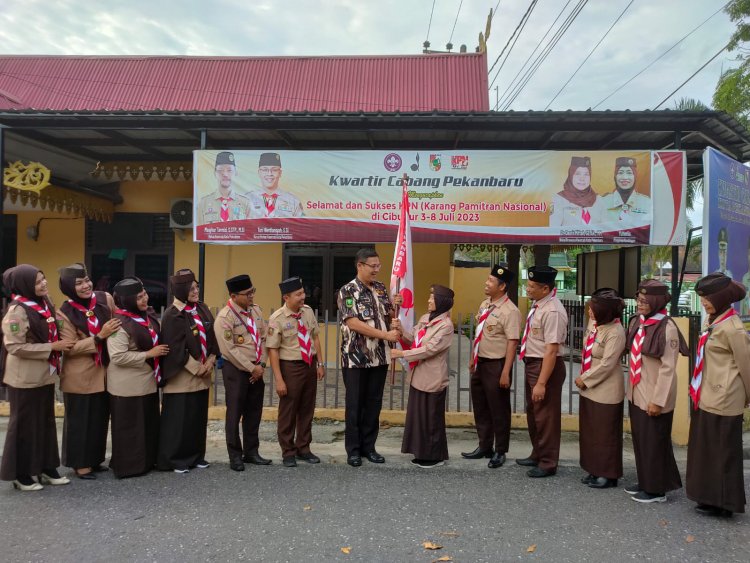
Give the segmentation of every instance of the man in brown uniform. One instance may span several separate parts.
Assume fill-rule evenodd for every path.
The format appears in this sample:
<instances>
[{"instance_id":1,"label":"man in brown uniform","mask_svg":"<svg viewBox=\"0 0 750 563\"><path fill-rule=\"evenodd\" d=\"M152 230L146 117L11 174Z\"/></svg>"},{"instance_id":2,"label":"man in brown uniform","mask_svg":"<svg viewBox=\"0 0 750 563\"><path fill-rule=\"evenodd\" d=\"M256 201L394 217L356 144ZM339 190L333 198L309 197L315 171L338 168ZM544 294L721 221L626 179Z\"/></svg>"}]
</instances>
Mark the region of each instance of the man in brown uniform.
<instances>
[{"instance_id":1,"label":"man in brown uniform","mask_svg":"<svg viewBox=\"0 0 750 563\"><path fill-rule=\"evenodd\" d=\"M463 458L472 459L491 457L488 468L497 468L504 464L509 445L511 415L510 394L512 371L520 334L520 312L506 294L507 286L516 276L508 268L506 263L493 266L485 283L484 292L487 297L481 304L476 318L477 328L470 357L469 369L471 374L470 386L479 445L474 451L462 454Z\"/></svg>"},{"instance_id":2,"label":"man in brown uniform","mask_svg":"<svg viewBox=\"0 0 750 563\"><path fill-rule=\"evenodd\" d=\"M218 314L214 324L215 332L224 362L222 370L227 406L225 429L231 470L244 471L244 462L260 465L269 465L272 461L261 457L258 452L259 442L258 432L261 418L264 389L263 377L266 366L266 352L265 348L266 330L261 308L253 303L255 291L249 276L244 274L228 279L226 283L230 298L227 304ZM244 440L240 440L239 429L241 420Z\"/></svg>"},{"instance_id":3,"label":"man in brown uniform","mask_svg":"<svg viewBox=\"0 0 750 563\"><path fill-rule=\"evenodd\" d=\"M233 180L237 173L234 154L226 150L217 154L215 161L215 174L218 185L215 191L203 197L199 200L197 212L197 225L248 219L250 211L250 201L248 197L237 192L232 185Z\"/></svg>"},{"instance_id":4,"label":"man in brown uniform","mask_svg":"<svg viewBox=\"0 0 750 563\"><path fill-rule=\"evenodd\" d=\"M527 474L531 478L547 477L555 474L558 466L561 432L561 403L562 387L565 377L565 365L562 359L563 348L567 334L568 318L566 310L556 296L555 280L557 269L542 265L528 268L527 295L534 303L527 317L521 343L520 357L525 363L525 397L528 429L533 449L530 457L515 460L517 464L531 467Z\"/></svg>"},{"instance_id":5,"label":"man in brown uniform","mask_svg":"<svg viewBox=\"0 0 750 563\"><path fill-rule=\"evenodd\" d=\"M279 401L278 412L278 437L282 452L284 467L295 467L297 458L313 464L321 461L310 450L312 423L315 408L317 381L325 376L324 364L319 361L322 357L318 323L314 311L305 304L305 293L301 278L295 277L282 281L279 285L285 305L277 310L269 317L267 344L270 364L273 371Z\"/></svg>"}]
</instances>

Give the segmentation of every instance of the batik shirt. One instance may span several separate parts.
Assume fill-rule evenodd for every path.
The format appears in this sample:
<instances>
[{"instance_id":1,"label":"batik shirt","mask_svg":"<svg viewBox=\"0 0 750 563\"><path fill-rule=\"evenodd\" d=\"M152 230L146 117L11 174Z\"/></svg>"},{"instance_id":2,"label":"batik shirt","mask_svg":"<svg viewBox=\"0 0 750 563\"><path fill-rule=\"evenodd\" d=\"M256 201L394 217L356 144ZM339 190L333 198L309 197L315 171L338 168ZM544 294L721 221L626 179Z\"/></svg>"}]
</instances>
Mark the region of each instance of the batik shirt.
<instances>
[{"instance_id":1,"label":"batik shirt","mask_svg":"<svg viewBox=\"0 0 750 563\"><path fill-rule=\"evenodd\" d=\"M386 286L376 280L370 288L356 278L339 289L337 302L341 321L341 364L343 368L368 368L390 364L390 349L387 342L381 339L369 338L349 328L344 321L350 318L356 318L377 330L388 331L390 324L390 317L393 307Z\"/></svg>"}]
</instances>

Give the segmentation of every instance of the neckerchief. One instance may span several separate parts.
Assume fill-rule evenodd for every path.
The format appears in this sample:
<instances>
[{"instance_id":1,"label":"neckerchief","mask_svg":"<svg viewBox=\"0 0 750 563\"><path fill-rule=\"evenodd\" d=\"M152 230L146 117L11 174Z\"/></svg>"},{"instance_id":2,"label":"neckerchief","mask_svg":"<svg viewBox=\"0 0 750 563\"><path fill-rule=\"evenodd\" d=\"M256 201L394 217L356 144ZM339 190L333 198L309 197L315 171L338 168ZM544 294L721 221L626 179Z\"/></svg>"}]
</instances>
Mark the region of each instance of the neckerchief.
<instances>
[{"instance_id":1,"label":"neckerchief","mask_svg":"<svg viewBox=\"0 0 750 563\"><path fill-rule=\"evenodd\" d=\"M201 350L201 362L205 362L207 355L207 341L206 330L198 312L196 304L187 304L183 309L191 315L197 329L197 335L199 338Z\"/></svg>"},{"instance_id":2,"label":"neckerchief","mask_svg":"<svg viewBox=\"0 0 750 563\"><path fill-rule=\"evenodd\" d=\"M153 328L148 320L134 314L129 311L121 309L116 309L115 313L131 318L134 321L141 326L147 329L151 338L153 346L159 345L159 335ZM161 382L162 376L158 357L153 358L154 375L157 385Z\"/></svg>"},{"instance_id":3,"label":"neckerchief","mask_svg":"<svg viewBox=\"0 0 750 563\"><path fill-rule=\"evenodd\" d=\"M428 328L434 325L443 320L441 317L434 319L419 330L418 330L413 343L410 349L415 349L421 347L423 340ZM412 371L419 363L419 360L415 361L409 362L409 367ZM490 307L488 310L492 308Z\"/></svg>"},{"instance_id":4,"label":"neckerchief","mask_svg":"<svg viewBox=\"0 0 750 563\"><path fill-rule=\"evenodd\" d=\"M221 204L220 215L221 221L227 222L229 218L229 202L234 200L230 197L219 197Z\"/></svg>"},{"instance_id":5,"label":"neckerchief","mask_svg":"<svg viewBox=\"0 0 750 563\"><path fill-rule=\"evenodd\" d=\"M278 195L277 193L272 194L268 194L264 193L263 195L263 199L266 209L265 214L268 218L272 215L275 210L276 202Z\"/></svg>"},{"instance_id":6,"label":"neckerchief","mask_svg":"<svg viewBox=\"0 0 750 563\"><path fill-rule=\"evenodd\" d=\"M297 335L303 361L309 366L312 364L311 343L310 335L302 321L302 312L297 313L292 313L291 316L297 320L298 328Z\"/></svg>"},{"instance_id":7,"label":"neckerchief","mask_svg":"<svg viewBox=\"0 0 750 563\"><path fill-rule=\"evenodd\" d=\"M640 315L640 324L632 344L630 354L630 381L634 388L640 382L642 365L642 347L645 336L645 328L659 323L667 314L667 309L662 309L650 318L646 319L644 315Z\"/></svg>"},{"instance_id":8,"label":"neckerchief","mask_svg":"<svg viewBox=\"0 0 750 563\"><path fill-rule=\"evenodd\" d=\"M43 309L39 304L20 295L12 294L11 298L16 301L25 305L39 314L48 324L48 343L58 341L58 331L55 319L48 307L45 300ZM52 351L48 359L50 374L59 373L60 363L60 351Z\"/></svg>"},{"instance_id":9,"label":"neckerchief","mask_svg":"<svg viewBox=\"0 0 750 563\"><path fill-rule=\"evenodd\" d=\"M702 377L704 366L704 353L705 345L711 333L716 326L736 315L736 311L732 307L705 329L701 334L697 345L695 365L693 375L691 379L689 391L693 402L693 409L698 410L701 391Z\"/></svg>"},{"instance_id":10,"label":"neckerchief","mask_svg":"<svg viewBox=\"0 0 750 563\"><path fill-rule=\"evenodd\" d=\"M255 345L256 355L256 361L260 363L262 355L262 343L260 337L260 335L255 322L251 314L247 311L243 310L239 312L234 308L230 299L227 304L229 308L242 323L252 338Z\"/></svg>"},{"instance_id":11,"label":"neckerchief","mask_svg":"<svg viewBox=\"0 0 750 563\"><path fill-rule=\"evenodd\" d=\"M98 319L95 314L94 309L97 303L95 294L93 292L92 294L88 308L85 307L79 303L69 299L68 302L73 308L84 314L87 322L87 327L89 332L89 336L95 336L99 334L101 327ZM94 356L95 365L102 366L102 348L103 344L100 342L96 344L96 352Z\"/></svg>"}]
</instances>

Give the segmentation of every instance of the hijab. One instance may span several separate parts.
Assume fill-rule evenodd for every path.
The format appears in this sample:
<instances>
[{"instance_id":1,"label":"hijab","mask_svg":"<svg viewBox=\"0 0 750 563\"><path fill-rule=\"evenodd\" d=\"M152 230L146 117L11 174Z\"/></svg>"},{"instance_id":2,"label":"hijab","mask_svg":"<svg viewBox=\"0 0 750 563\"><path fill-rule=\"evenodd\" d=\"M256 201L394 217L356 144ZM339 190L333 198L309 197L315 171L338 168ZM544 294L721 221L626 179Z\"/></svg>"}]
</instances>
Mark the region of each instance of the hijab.
<instances>
[{"instance_id":1,"label":"hijab","mask_svg":"<svg viewBox=\"0 0 750 563\"><path fill-rule=\"evenodd\" d=\"M37 275L42 271L34 266L27 264L20 264L10 271L6 271L3 278L12 293L18 295L35 302L44 308L45 303L53 317L55 313L54 308L51 302L47 297L42 297L37 295L35 290ZM29 322L30 330L34 337L36 342L43 343L48 342L49 336L49 330L47 321L38 313L26 305L17 301L26 311Z\"/></svg>"},{"instance_id":2,"label":"hijab","mask_svg":"<svg viewBox=\"0 0 750 563\"><path fill-rule=\"evenodd\" d=\"M630 196L636 191L637 171L637 166L636 162L633 158L623 157L616 158L613 180L614 179L615 188L621 197L623 203L627 203ZM624 189L620 188L617 182L616 177L619 170L624 167L632 170L634 178L632 187L629 189Z\"/></svg>"},{"instance_id":3,"label":"hijab","mask_svg":"<svg viewBox=\"0 0 750 563\"><path fill-rule=\"evenodd\" d=\"M589 186L583 190L579 190L573 185L572 180L575 173L578 168L587 168L589 172L589 176L591 176L591 165L590 158L586 157L574 157L571 158L571 163L568 169L568 174L563 186L563 190L556 194L575 205L585 208L592 207L596 201L597 195L589 183Z\"/></svg>"},{"instance_id":4,"label":"hijab","mask_svg":"<svg viewBox=\"0 0 750 563\"><path fill-rule=\"evenodd\" d=\"M451 289L441 285L434 285L430 288L434 298L435 306L435 311L432 311L429 316L429 320L432 321L437 317L449 311L453 307L454 299L454 293Z\"/></svg>"}]
</instances>

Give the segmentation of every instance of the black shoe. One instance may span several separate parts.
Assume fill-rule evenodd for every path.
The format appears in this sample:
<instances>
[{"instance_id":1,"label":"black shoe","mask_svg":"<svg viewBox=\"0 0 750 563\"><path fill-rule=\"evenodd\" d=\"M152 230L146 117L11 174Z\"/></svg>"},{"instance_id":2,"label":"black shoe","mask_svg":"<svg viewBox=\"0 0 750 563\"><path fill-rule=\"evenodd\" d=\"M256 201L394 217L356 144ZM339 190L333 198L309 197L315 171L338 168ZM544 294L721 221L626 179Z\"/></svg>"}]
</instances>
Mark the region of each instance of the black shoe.
<instances>
[{"instance_id":1,"label":"black shoe","mask_svg":"<svg viewBox=\"0 0 750 563\"><path fill-rule=\"evenodd\" d=\"M385 458L380 454L373 450L373 451L367 453L365 456L370 462L380 464L385 463Z\"/></svg>"},{"instance_id":2,"label":"black shoe","mask_svg":"<svg viewBox=\"0 0 750 563\"><path fill-rule=\"evenodd\" d=\"M527 476L531 478L542 478L552 476L556 474L556 470L546 470L539 467L534 467L527 472Z\"/></svg>"},{"instance_id":3,"label":"black shoe","mask_svg":"<svg viewBox=\"0 0 750 563\"><path fill-rule=\"evenodd\" d=\"M618 479L610 479L603 477L594 477L588 485L591 488L599 489L603 489L617 487L618 483Z\"/></svg>"},{"instance_id":4,"label":"black shoe","mask_svg":"<svg viewBox=\"0 0 750 563\"><path fill-rule=\"evenodd\" d=\"M584 477L580 480L582 484L588 485L597 479L599 478L591 474L588 474L588 475Z\"/></svg>"},{"instance_id":5,"label":"black shoe","mask_svg":"<svg viewBox=\"0 0 750 563\"><path fill-rule=\"evenodd\" d=\"M358 467L362 465L362 460L360 456L358 455L351 455L347 457L347 462L350 466L354 467Z\"/></svg>"},{"instance_id":6,"label":"black shoe","mask_svg":"<svg viewBox=\"0 0 750 563\"><path fill-rule=\"evenodd\" d=\"M75 475L78 479L85 480L96 480L97 478L94 472L93 471L86 473L82 474L75 471Z\"/></svg>"},{"instance_id":7,"label":"black shoe","mask_svg":"<svg viewBox=\"0 0 750 563\"><path fill-rule=\"evenodd\" d=\"M283 458L282 462L284 467L297 467L297 465L296 460L294 456L286 456L288 457L283 457Z\"/></svg>"},{"instance_id":8,"label":"black shoe","mask_svg":"<svg viewBox=\"0 0 750 563\"><path fill-rule=\"evenodd\" d=\"M272 460L264 458L257 453L248 454L243 456L242 461L246 463L249 463L257 465L268 465L272 463Z\"/></svg>"},{"instance_id":9,"label":"black shoe","mask_svg":"<svg viewBox=\"0 0 750 563\"><path fill-rule=\"evenodd\" d=\"M635 495L641 492L641 489L639 483L635 483L635 484L625 487L624 490L627 494L631 495Z\"/></svg>"},{"instance_id":10,"label":"black shoe","mask_svg":"<svg viewBox=\"0 0 750 563\"><path fill-rule=\"evenodd\" d=\"M516 459L516 462L518 465L530 467L537 467L539 462L535 460L530 457L526 457L528 458Z\"/></svg>"},{"instance_id":11,"label":"black shoe","mask_svg":"<svg viewBox=\"0 0 750 563\"><path fill-rule=\"evenodd\" d=\"M506 458L505 453L495 452L488 463L488 468L497 468L502 466L506 462Z\"/></svg>"},{"instance_id":12,"label":"black shoe","mask_svg":"<svg viewBox=\"0 0 750 563\"><path fill-rule=\"evenodd\" d=\"M471 452L462 452L461 456L466 459L473 459L490 458L493 456L493 452L492 448L485 450L478 447Z\"/></svg>"},{"instance_id":13,"label":"black shoe","mask_svg":"<svg viewBox=\"0 0 750 563\"><path fill-rule=\"evenodd\" d=\"M96 465L98 466L92 468L92 471L97 473L100 472L105 472L109 471L109 467L102 465Z\"/></svg>"},{"instance_id":14,"label":"black shoe","mask_svg":"<svg viewBox=\"0 0 750 563\"><path fill-rule=\"evenodd\" d=\"M694 507L695 511L703 515L708 516L728 518L734 514L731 511L717 507L703 504L699 504Z\"/></svg>"},{"instance_id":15,"label":"black shoe","mask_svg":"<svg viewBox=\"0 0 750 563\"><path fill-rule=\"evenodd\" d=\"M234 471L244 471L245 469L244 463L240 460L234 460L230 461L230 469Z\"/></svg>"},{"instance_id":16,"label":"black shoe","mask_svg":"<svg viewBox=\"0 0 750 563\"><path fill-rule=\"evenodd\" d=\"M310 464L317 464L321 462L320 458L310 452L302 454L298 454L296 457L297 459L302 460Z\"/></svg>"}]
</instances>

